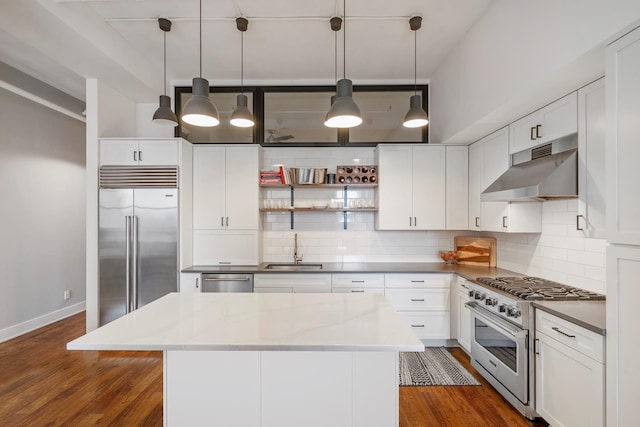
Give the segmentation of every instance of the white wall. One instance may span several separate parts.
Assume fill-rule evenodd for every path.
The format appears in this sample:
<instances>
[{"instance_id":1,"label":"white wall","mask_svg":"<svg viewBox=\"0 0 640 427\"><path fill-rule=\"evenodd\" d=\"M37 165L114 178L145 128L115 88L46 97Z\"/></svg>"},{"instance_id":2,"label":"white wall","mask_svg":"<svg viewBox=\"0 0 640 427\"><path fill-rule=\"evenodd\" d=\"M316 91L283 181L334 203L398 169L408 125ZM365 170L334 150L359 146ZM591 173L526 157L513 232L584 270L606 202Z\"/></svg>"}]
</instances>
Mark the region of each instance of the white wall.
<instances>
[{"instance_id":1,"label":"white wall","mask_svg":"<svg viewBox=\"0 0 640 427\"><path fill-rule=\"evenodd\" d=\"M85 195L84 191L85 167L84 123L0 88L0 192L2 199L0 212L0 342L84 309L85 291ZM71 290L72 299L65 301L62 294L66 290Z\"/></svg>"},{"instance_id":2,"label":"white wall","mask_svg":"<svg viewBox=\"0 0 640 427\"><path fill-rule=\"evenodd\" d=\"M542 233L534 234L480 233L484 235L496 237L498 245L498 266L523 274L540 277L600 293L606 294L605 261L606 240L585 238L582 232L576 230L576 218L578 207L577 199L548 201L543 203Z\"/></svg>"},{"instance_id":3,"label":"white wall","mask_svg":"<svg viewBox=\"0 0 640 427\"><path fill-rule=\"evenodd\" d=\"M298 233L299 253L303 253L304 261L323 262L441 262L437 251L453 249L453 236L468 233L464 231L375 231L375 216L374 212L348 213L348 230L343 229L343 214L338 212L301 212L295 214L295 230L290 230L290 215L286 213L263 213L263 262L283 262L293 260L294 234ZM333 174L337 165L362 164L375 164L373 148L263 148L263 167L268 170L274 165L282 164L288 167L327 167ZM343 193L341 189L296 188L295 193L296 205L303 203L324 203L343 200ZM348 191L349 200L375 200L375 190L370 188ZM288 203L290 199L289 189L277 190L263 190L263 197Z\"/></svg>"},{"instance_id":4,"label":"white wall","mask_svg":"<svg viewBox=\"0 0 640 427\"><path fill-rule=\"evenodd\" d=\"M432 78L430 88L430 141L435 142L472 142L489 133L604 74L604 45L624 29L629 28L640 19L640 2L636 0L571 0L559 1L551 0L529 1L495 0L491 6L437 69Z\"/></svg>"}]
</instances>

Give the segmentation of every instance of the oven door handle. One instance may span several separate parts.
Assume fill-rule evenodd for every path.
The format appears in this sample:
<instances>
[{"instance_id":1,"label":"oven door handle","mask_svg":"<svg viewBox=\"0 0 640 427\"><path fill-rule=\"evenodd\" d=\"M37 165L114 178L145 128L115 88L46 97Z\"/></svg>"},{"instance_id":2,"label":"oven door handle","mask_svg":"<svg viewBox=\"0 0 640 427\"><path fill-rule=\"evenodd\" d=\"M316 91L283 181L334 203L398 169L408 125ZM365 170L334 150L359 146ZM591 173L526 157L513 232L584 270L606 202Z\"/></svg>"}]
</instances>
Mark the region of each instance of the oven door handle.
<instances>
[{"instance_id":1,"label":"oven door handle","mask_svg":"<svg viewBox=\"0 0 640 427\"><path fill-rule=\"evenodd\" d=\"M477 314L484 320L488 322L493 326L517 339L526 337L528 331L512 325L498 316L488 311L481 307L474 301L470 301L465 304L469 309Z\"/></svg>"}]
</instances>

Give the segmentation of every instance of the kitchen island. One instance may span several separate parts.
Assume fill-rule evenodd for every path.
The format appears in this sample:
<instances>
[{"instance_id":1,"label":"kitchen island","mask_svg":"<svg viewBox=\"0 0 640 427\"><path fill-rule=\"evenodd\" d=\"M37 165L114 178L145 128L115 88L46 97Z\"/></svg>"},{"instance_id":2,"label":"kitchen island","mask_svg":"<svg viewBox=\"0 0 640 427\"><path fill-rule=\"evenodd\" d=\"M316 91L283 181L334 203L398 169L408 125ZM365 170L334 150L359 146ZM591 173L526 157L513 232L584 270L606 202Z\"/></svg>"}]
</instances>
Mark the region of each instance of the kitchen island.
<instances>
[{"instance_id":1,"label":"kitchen island","mask_svg":"<svg viewBox=\"0 0 640 427\"><path fill-rule=\"evenodd\" d=\"M172 293L69 343L68 350L159 350L164 352L164 424L170 426L186 425L299 426L398 426L398 351L422 351L425 347L381 294L236 294L232 293L186 294Z\"/></svg>"}]
</instances>

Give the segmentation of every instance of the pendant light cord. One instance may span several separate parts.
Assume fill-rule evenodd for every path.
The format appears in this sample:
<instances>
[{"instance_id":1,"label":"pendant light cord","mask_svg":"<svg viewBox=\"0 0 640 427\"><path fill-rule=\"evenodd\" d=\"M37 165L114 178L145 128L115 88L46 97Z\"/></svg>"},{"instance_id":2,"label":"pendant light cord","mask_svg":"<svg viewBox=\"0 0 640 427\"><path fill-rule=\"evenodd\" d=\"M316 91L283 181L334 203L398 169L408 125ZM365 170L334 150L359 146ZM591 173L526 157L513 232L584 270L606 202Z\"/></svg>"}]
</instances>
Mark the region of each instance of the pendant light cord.
<instances>
[{"instance_id":1,"label":"pendant light cord","mask_svg":"<svg viewBox=\"0 0 640 427\"><path fill-rule=\"evenodd\" d=\"M200 35L199 40L200 38L199 45L199 70L200 78L202 78L202 0L200 0L199 3L199 27Z\"/></svg>"},{"instance_id":2,"label":"pendant light cord","mask_svg":"<svg viewBox=\"0 0 640 427\"><path fill-rule=\"evenodd\" d=\"M338 80L338 73L337 54L338 42L337 31L334 31L334 76L336 84Z\"/></svg>"},{"instance_id":3,"label":"pendant light cord","mask_svg":"<svg viewBox=\"0 0 640 427\"><path fill-rule=\"evenodd\" d=\"M418 31L414 30L414 95L418 94L417 93L417 32Z\"/></svg>"},{"instance_id":4,"label":"pendant light cord","mask_svg":"<svg viewBox=\"0 0 640 427\"><path fill-rule=\"evenodd\" d=\"M167 93L167 89L166 66L167 61L166 54L166 31L163 31L164 41L164 76L163 85L164 93L165 97Z\"/></svg>"},{"instance_id":5,"label":"pendant light cord","mask_svg":"<svg viewBox=\"0 0 640 427\"><path fill-rule=\"evenodd\" d=\"M244 33L245 32L241 31L241 94L243 94L243 72L244 68L243 63L243 56L244 58L243 47L244 43L243 42L243 37Z\"/></svg>"},{"instance_id":6,"label":"pendant light cord","mask_svg":"<svg viewBox=\"0 0 640 427\"><path fill-rule=\"evenodd\" d=\"M343 0L343 12L344 16L343 37L343 79L346 79L346 23L347 19L346 12L346 0Z\"/></svg>"}]
</instances>

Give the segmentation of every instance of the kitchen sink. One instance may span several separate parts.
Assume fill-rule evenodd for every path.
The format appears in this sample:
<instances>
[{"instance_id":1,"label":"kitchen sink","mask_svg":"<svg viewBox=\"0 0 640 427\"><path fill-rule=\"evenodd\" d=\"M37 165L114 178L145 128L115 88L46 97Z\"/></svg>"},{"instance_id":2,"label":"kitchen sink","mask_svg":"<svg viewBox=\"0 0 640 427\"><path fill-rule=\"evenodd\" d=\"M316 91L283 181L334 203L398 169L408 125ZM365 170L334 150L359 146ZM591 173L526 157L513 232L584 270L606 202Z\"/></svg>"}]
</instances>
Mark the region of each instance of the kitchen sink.
<instances>
[{"instance_id":1,"label":"kitchen sink","mask_svg":"<svg viewBox=\"0 0 640 427\"><path fill-rule=\"evenodd\" d=\"M274 270L321 270L323 266L321 263L273 263L265 265L265 269Z\"/></svg>"}]
</instances>

